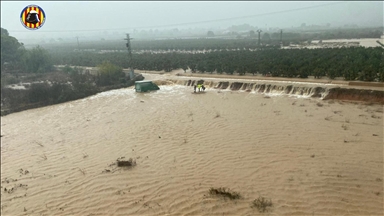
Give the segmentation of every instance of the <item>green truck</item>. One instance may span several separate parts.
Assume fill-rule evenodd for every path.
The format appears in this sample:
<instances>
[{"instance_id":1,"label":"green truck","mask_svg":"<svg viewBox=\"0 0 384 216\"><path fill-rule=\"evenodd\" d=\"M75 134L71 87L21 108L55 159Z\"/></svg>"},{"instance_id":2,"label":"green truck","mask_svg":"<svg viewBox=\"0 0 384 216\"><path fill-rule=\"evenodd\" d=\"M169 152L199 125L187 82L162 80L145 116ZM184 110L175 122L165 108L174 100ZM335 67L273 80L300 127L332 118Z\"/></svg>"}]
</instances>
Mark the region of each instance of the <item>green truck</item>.
<instances>
[{"instance_id":1,"label":"green truck","mask_svg":"<svg viewBox=\"0 0 384 216\"><path fill-rule=\"evenodd\" d=\"M156 90L157 90L161 89L155 84L151 81L147 80L148 81L135 81L135 88L136 92L144 92Z\"/></svg>"}]
</instances>

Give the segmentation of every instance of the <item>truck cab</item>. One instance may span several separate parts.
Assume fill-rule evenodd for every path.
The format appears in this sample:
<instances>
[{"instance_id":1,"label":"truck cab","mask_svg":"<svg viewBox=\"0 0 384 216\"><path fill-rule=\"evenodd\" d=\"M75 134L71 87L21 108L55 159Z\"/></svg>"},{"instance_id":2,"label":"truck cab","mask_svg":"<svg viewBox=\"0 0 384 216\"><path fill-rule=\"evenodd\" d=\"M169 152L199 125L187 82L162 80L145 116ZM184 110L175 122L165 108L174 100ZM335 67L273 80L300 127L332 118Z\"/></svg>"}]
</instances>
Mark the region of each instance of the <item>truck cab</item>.
<instances>
[{"instance_id":1,"label":"truck cab","mask_svg":"<svg viewBox=\"0 0 384 216\"><path fill-rule=\"evenodd\" d=\"M135 84L135 91L138 92L144 92L156 90L157 90L161 89L155 84L151 81L149 80L145 80L147 81L136 81Z\"/></svg>"}]
</instances>

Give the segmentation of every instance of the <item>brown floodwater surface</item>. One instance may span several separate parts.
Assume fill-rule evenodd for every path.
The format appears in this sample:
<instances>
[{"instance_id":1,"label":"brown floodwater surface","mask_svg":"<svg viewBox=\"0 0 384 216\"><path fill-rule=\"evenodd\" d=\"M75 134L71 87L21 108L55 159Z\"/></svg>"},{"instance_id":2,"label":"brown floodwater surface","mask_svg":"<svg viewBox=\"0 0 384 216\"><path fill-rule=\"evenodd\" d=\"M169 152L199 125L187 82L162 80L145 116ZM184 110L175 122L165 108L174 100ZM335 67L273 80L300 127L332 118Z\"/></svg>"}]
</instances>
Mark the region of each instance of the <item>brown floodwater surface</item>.
<instances>
[{"instance_id":1,"label":"brown floodwater surface","mask_svg":"<svg viewBox=\"0 0 384 216\"><path fill-rule=\"evenodd\" d=\"M80 100L11 114L1 118L1 215L220 215L251 215L260 214L257 209L251 207L252 201L260 196L271 199L273 206L263 215L383 215L383 106L318 99L279 95L267 95L251 92L238 92L208 88L204 94L192 94L194 88L180 85L162 85L159 92L137 93L131 88L108 91ZM210 195L208 190L212 187L227 187L243 196L237 200L228 200ZM131 168L117 167L113 163L120 157L136 159L137 165Z\"/></svg>"}]
</instances>

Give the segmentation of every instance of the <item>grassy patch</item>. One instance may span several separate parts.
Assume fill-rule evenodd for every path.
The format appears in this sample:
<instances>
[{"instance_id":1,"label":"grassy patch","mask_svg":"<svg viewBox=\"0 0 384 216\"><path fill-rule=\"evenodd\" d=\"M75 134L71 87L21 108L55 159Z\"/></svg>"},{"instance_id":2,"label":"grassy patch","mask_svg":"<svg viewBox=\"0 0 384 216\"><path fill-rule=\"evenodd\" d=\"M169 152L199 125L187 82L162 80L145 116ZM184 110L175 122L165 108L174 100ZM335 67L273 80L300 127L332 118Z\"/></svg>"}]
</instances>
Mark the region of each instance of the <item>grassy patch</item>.
<instances>
[{"instance_id":1,"label":"grassy patch","mask_svg":"<svg viewBox=\"0 0 384 216\"><path fill-rule=\"evenodd\" d=\"M260 198L255 199L252 203L252 207L257 208L259 212L263 212L267 211L268 206L269 207L272 207L273 205L272 201L269 198L269 200L261 196L258 197Z\"/></svg>"},{"instance_id":2,"label":"grassy patch","mask_svg":"<svg viewBox=\"0 0 384 216\"><path fill-rule=\"evenodd\" d=\"M212 188L214 187L210 188L209 193L212 195L220 196L231 199L232 200L236 199L240 199L241 197L241 195L237 192L231 191L230 189L221 187L219 188Z\"/></svg>"}]
</instances>

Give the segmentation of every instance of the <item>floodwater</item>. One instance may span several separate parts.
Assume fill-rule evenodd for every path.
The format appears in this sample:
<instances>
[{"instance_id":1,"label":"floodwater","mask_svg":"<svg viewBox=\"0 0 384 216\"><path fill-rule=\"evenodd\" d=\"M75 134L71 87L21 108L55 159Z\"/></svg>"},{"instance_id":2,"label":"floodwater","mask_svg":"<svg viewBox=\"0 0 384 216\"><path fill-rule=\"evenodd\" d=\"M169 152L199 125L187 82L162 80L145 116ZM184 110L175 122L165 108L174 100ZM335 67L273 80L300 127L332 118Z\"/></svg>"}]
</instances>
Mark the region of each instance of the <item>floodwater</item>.
<instances>
[{"instance_id":1,"label":"floodwater","mask_svg":"<svg viewBox=\"0 0 384 216\"><path fill-rule=\"evenodd\" d=\"M209 89L203 94L193 94L191 87L170 84L161 86L159 91L147 93L137 93L131 88L108 91L80 100L11 114L1 118L1 215L223 215L383 215L383 105L372 105L287 96ZM211 187L226 187L241 194L242 199L230 200L208 194ZM266 213L261 213L250 204L260 196L271 199L273 206L268 208ZM135 159L137 165L131 168L115 166L114 162L122 157Z\"/></svg>"},{"instance_id":2,"label":"floodwater","mask_svg":"<svg viewBox=\"0 0 384 216\"><path fill-rule=\"evenodd\" d=\"M323 43L344 43L359 42L359 45L367 48L368 47L380 47L380 43L379 45L376 41L378 41L382 43L384 43L384 38L382 35L381 38L370 38L352 39L340 39L326 40L322 40ZM317 43L320 41L313 41L313 43Z\"/></svg>"}]
</instances>

